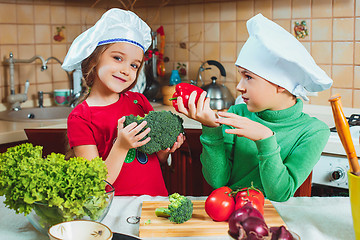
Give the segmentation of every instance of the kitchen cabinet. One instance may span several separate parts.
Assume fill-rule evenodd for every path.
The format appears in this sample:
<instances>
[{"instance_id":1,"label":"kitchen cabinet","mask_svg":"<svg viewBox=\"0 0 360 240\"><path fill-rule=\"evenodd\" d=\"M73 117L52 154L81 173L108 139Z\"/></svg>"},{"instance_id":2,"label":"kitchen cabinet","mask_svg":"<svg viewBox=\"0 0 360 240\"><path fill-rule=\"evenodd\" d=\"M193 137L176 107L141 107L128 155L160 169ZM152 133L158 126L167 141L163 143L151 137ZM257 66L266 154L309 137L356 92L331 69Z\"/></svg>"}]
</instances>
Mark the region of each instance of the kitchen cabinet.
<instances>
[{"instance_id":1,"label":"kitchen cabinet","mask_svg":"<svg viewBox=\"0 0 360 240\"><path fill-rule=\"evenodd\" d=\"M17 145L22 144L27 142L26 139L25 141L21 141L8 143L2 144L0 146L0 153L2 153L6 152L7 148L16 146Z\"/></svg>"},{"instance_id":2,"label":"kitchen cabinet","mask_svg":"<svg viewBox=\"0 0 360 240\"><path fill-rule=\"evenodd\" d=\"M186 140L182 146L174 153L172 155L171 165L165 164L162 165L162 171L166 186L170 194L176 192L183 195L192 196L206 196L210 194L213 189L206 181L203 176L202 171L202 166L200 160L200 155L202 150L202 146L200 142L201 129L186 129L185 132L186 136Z\"/></svg>"}]
</instances>

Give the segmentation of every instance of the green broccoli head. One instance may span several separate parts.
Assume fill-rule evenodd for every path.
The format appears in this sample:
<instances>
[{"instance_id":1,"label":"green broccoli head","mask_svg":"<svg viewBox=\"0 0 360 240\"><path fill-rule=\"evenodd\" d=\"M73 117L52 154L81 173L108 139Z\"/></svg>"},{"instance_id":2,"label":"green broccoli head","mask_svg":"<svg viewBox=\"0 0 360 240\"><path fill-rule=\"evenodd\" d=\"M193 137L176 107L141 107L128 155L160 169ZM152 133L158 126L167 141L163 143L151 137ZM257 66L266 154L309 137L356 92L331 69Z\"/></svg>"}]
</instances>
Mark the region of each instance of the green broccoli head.
<instances>
[{"instance_id":1,"label":"green broccoli head","mask_svg":"<svg viewBox=\"0 0 360 240\"><path fill-rule=\"evenodd\" d=\"M138 150L147 154L151 154L167 148L171 148L176 141L179 134L184 132L183 119L177 115L169 111L151 111L144 117L136 116L132 115L126 116L124 126L126 126L133 122L139 124L143 121L147 121L147 125L143 128L141 132L145 130L148 126L151 130L150 132L144 139L149 136L151 139L148 143L138 148Z\"/></svg>"},{"instance_id":2,"label":"green broccoli head","mask_svg":"<svg viewBox=\"0 0 360 240\"><path fill-rule=\"evenodd\" d=\"M170 194L169 199L170 203L167 208L157 208L155 211L156 216L161 217L168 217L170 221L178 224L183 223L191 219L193 211L193 204L190 199L184 196L177 193L175 193L171 195Z\"/></svg>"}]
</instances>

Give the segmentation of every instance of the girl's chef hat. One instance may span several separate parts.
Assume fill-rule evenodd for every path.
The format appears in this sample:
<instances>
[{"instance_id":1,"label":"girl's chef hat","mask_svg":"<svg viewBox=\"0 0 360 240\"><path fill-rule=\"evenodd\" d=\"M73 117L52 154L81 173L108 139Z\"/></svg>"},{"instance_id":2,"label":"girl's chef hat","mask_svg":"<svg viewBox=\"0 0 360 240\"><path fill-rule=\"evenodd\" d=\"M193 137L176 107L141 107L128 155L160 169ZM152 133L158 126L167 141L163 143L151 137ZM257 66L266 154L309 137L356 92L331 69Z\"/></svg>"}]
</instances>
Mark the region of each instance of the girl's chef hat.
<instances>
[{"instance_id":1,"label":"girl's chef hat","mask_svg":"<svg viewBox=\"0 0 360 240\"><path fill-rule=\"evenodd\" d=\"M250 71L255 74L271 82L284 88L294 95L302 97L304 100L308 100L306 95L306 91L311 92L315 92L322 91L331 87L333 81L329 78L325 72L316 64L314 60L302 44L297 39L284 29L275 23L266 18L263 15L259 14L247 21L247 28L249 33L249 37L240 52L235 65L239 66Z\"/></svg>"},{"instance_id":2,"label":"girl's chef hat","mask_svg":"<svg viewBox=\"0 0 360 240\"><path fill-rule=\"evenodd\" d=\"M97 21L95 25L79 35L73 42L66 56L62 65L62 68L67 71L77 70L81 70L81 64L83 60L90 56L97 46L117 42L125 42L133 44L141 48L145 52L150 45L152 40L151 35L151 30L149 26L133 12L115 8L109 10L102 15L101 19Z\"/></svg>"}]
</instances>

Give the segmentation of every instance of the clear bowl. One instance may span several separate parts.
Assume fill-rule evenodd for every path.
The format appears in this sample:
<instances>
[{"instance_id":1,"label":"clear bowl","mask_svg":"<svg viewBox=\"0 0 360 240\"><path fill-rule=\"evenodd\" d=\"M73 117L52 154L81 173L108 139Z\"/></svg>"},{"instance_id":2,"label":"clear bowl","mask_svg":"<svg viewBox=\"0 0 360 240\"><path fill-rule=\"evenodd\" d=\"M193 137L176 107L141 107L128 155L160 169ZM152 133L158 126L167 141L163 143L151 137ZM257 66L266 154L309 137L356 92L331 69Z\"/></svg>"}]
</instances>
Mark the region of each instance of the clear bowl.
<instances>
[{"instance_id":1,"label":"clear bowl","mask_svg":"<svg viewBox=\"0 0 360 240\"><path fill-rule=\"evenodd\" d=\"M59 207L55 206L49 207L46 203L35 202L32 211L27 216L30 223L40 232L46 235L48 234L48 229L52 226L59 223L67 221L76 220L90 220L98 222L101 222L107 214L110 208L114 195L115 189L110 183L106 182L106 193L105 197L90 197L86 204L83 207L83 211L78 215L74 215L69 217L67 213L61 210Z\"/></svg>"}]
</instances>

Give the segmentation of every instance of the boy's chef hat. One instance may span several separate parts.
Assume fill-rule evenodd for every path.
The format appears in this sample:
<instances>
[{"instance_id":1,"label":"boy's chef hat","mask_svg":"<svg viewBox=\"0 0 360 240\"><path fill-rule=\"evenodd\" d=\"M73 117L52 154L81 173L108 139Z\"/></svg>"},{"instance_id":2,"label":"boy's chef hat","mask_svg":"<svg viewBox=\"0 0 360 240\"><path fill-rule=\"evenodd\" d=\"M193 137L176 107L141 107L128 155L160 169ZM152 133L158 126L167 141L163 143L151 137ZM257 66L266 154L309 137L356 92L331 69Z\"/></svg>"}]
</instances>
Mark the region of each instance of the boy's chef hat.
<instances>
[{"instance_id":1,"label":"boy's chef hat","mask_svg":"<svg viewBox=\"0 0 360 240\"><path fill-rule=\"evenodd\" d=\"M62 65L62 68L67 71L77 70L81 70L81 64L83 60L90 56L97 46L117 42L127 42L135 45L141 48L145 52L150 45L152 40L151 35L151 30L149 26L133 12L115 8L109 10L102 15L101 19L97 21L95 25L79 35L73 42L66 56Z\"/></svg>"},{"instance_id":2,"label":"boy's chef hat","mask_svg":"<svg viewBox=\"0 0 360 240\"><path fill-rule=\"evenodd\" d=\"M240 52L235 65L243 68L271 82L284 88L294 95L302 97L304 100L308 100L306 95L306 91L311 92L318 92L330 88L333 82L321 68L316 64L314 60L302 44L292 35L280 26L266 18L263 15L259 14L247 21L247 28L249 33L249 37Z\"/></svg>"}]
</instances>

